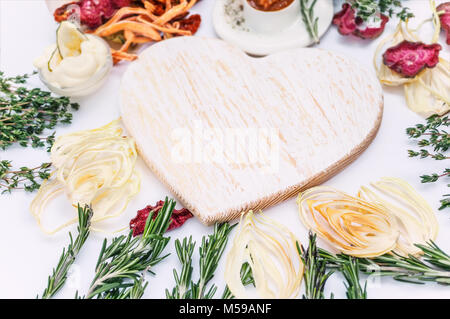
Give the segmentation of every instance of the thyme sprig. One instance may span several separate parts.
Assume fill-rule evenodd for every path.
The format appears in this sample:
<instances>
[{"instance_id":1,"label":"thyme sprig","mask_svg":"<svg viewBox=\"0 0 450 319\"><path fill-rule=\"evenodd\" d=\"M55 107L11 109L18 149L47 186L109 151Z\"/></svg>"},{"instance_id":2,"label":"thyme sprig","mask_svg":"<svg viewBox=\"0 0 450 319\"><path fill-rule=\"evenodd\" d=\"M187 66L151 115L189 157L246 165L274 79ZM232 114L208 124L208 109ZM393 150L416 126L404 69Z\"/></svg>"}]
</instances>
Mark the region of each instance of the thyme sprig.
<instances>
[{"instance_id":1,"label":"thyme sprig","mask_svg":"<svg viewBox=\"0 0 450 319\"><path fill-rule=\"evenodd\" d=\"M48 299L54 296L62 287L66 281L68 276L68 271L75 261L77 256L90 234L90 223L93 213L91 206L86 205L82 208L78 204L78 228L77 226L78 235L74 241L72 235L69 231L70 242L66 249L65 247L57 265L53 270L52 275L49 276L47 286L44 291L41 298L44 299Z\"/></svg>"},{"instance_id":2,"label":"thyme sprig","mask_svg":"<svg viewBox=\"0 0 450 319\"><path fill-rule=\"evenodd\" d=\"M409 8L403 6L401 0L350 0L346 1L356 10L358 17L365 21L375 17L379 13L381 13L391 17L395 16L404 21L414 16Z\"/></svg>"},{"instance_id":3,"label":"thyme sprig","mask_svg":"<svg viewBox=\"0 0 450 319\"><path fill-rule=\"evenodd\" d=\"M175 245L177 255L182 267L179 275L176 270L173 271L175 280L175 287L170 291L166 288L166 295L167 299L212 299L217 290L217 286L213 284L208 288L209 283L213 277L220 260L228 241L228 236L234 226L224 223L220 225L215 223L213 234L202 237L202 242L199 248L199 278L196 282L192 278L192 257L196 243L192 241L192 237L184 238L183 241L176 240Z\"/></svg>"},{"instance_id":4,"label":"thyme sprig","mask_svg":"<svg viewBox=\"0 0 450 319\"><path fill-rule=\"evenodd\" d=\"M317 240L316 235L309 231L309 241L308 248L305 250L303 246L299 246L297 241L297 249L304 265L304 273L303 277L305 284L305 294L303 295L303 299L325 299L324 291L325 285L328 279L335 271L327 271L325 260L319 256L319 251L316 242ZM333 298L333 294L331 294L331 298Z\"/></svg>"},{"instance_id":5,"label":"thyme sprig","mask_svg":"<svg viewBox=\"0 0 450 319\"><path fill-rule=\"evenodd\" d=\"M450 120L448 116L441 117L437 115L433 115L426 120L426 124L418 124L412 127L406 129L406 134L412 139L416 140L417 145L422 148L418 150L408 150L409 157L429 158L440 161L449 159L450 157L445 154L450 149L450 133L446 130L450 125ZM446 168L443 172L437 173L425 174L420 176L422 183L433 183L443 178L450 176L450 168ZM450 194L446 194L441 201L441 205L439 209L450 207Z\"/></svg>"},{"instance_id":6,"label":"thyme sprig","mask_svg":"<svg viewBox=\"0 0 450 319\"><path fill-rule=\"evenodd\" d=\"M171 199L166 198L164 204L155 219L152 218L153 213L151 212L147 219L143 234L139 237L132 237L132 230L127 236L123 235L114 238L108 246L105 238L100 252L95 271L97 271L88 291L86 298L110 299L141 297L147 285L142 279L142 275L146 270L152 273L151 268L167 257L168 255L161 256L171 237L163 237L169 226L171 216L176 203Z\"/></svg>"},{"instance_id":7,"label":"thyme sprig","mask_svg":"<svg viewBox=\"0 0 450 319\"><path fill-rule=\"evenodd\" d=\"M308 0L300 0L300 3L302 19L311 38L315 44L319 43L320 42L318 30L318 17L315 17L314 10L317 0L312 0L311 2Z\"/></svg>"},{"instance_id":8,"label":"thyme sprig","mask_svg":"<svg viewBox=\"0 0 450 319\"><path fill-rule=\"evenodd\" d=\"M13 77L7 77L0 70L0 149L5 149L16 143L23 147L31 146L35 148L47 146L48 151L54 141L54 133L45 137L41 135L45 130L52 129L59 123L71 123L72 119L72 115L71 110L77 110L80 106L76 103L71 103L68 97L55 97L50 92L35 88L29 89L25 85L30 76L37 73L21 75Z\"/></svg>"},{"instance_id":9,"label":"thyme sprig","mask_svg":"<svg viewBox=\"0 0 450 319\"><path fill-rule=\"evenodd\" d=\"M0 160L0 189L2 194L7 193L11 193L12 190L17 189L23 189L28 192L31 192L39 188L43 180L49 179L50 174L50 169L51 163L44 163L39 166L32 168L25 167L21 167L17 169L12 169L12 162L8 160Z\"/></svg>"}]
</instances>

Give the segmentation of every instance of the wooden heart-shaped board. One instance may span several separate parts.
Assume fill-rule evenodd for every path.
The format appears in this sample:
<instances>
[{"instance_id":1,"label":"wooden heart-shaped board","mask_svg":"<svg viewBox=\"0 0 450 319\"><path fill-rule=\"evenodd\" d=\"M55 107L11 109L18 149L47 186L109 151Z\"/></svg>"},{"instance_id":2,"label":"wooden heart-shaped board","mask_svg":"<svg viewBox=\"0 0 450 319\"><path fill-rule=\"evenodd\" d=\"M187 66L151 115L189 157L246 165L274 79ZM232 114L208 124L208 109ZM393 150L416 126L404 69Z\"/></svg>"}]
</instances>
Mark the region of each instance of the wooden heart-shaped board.
<instances>
[{"instance_id":1,"label":"wooden heart-shaped board","mask_svg":"<svg viewBox=\"0 0 450 319\"><path fill-rule=\"evenodd\" d=\"M147 49L129 67L122 80L120 96L122 118L127 131L134 137L141 156L162 182L205 224L235 219L243 211L266 208L295 195L300 191L323 182L338 172L359 156L375 136L381 122L383 105L382 90L375 75L349 58L321 49L298 49L274 54L264 58L253 58L222 40L193 37L180 37L161 42Z\"/></svg>"}]
</instances>

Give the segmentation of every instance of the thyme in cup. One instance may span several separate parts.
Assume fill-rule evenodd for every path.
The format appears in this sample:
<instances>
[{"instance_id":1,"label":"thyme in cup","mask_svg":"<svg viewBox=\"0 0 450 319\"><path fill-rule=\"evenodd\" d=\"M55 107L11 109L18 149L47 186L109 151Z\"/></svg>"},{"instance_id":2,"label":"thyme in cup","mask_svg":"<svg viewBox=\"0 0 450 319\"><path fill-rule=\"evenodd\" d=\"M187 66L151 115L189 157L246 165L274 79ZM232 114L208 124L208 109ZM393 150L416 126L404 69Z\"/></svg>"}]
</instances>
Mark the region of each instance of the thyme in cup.
<instances>
[{"instance_id":1,"label":"thyme in cup","mask_svg":"<svg viewBox=\"0 0 450 319\"><path fill-rule=\"evenodd\" d=\"M409 7L404 7L401 0L348 0L347 2L356 10L357 16L364 21L368 21L369 19L374 17L378 13L384 14L390 17L395 16L404 21L414 16L410 11Z\"/></svg>"}]
</instances>

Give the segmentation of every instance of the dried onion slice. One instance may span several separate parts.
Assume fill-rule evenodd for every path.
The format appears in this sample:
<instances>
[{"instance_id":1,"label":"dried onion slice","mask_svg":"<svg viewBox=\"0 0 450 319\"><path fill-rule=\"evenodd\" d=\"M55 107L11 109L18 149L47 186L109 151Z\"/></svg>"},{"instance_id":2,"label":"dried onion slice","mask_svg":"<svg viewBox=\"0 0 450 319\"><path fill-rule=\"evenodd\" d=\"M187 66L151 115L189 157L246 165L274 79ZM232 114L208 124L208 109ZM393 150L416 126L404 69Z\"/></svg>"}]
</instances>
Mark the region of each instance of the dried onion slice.
<instances>
[{"instance_id":1,"label":"dried onion slice","mask_svg":"<svg viewBox=\"0 0 450 319\"><path fill-rule=\"evenodd\" d=\"M409 83L404 86L406 101L410 109L419 114L425 117L428 117L435 114L442 115L446 113L450 110L450 62L440 57L438 65L437 66L424 72L415 82Z\"/></svg>"},{"instance_id":2,"label":"dried onion slice","mask_svg":"<svg viewBox=\"0 0 450 319\"><path fill-rule=\"evenodd\" d=\"M135 169L135 164L137 156L134 140L130 138L122 136L122 130L117 120L97 129L82 131L64 135L57 138L51 150L51 160L55 169L49 180L43 183L31 204L30 209L42 230L48 234L52 234L76 222L76 217L51 230L44 228L41 219L47 205L54 197L64 192L74 206L88 204L92 205L94 214L91 220L92 226L103 220L119 216L126 208L130 199L139 192L140 184L140 178ZM100 230L93 227L92 230Z\"/></svg>"},{"instance_id":3,"label":"dried onion slice","mask_svg":"<svg viewBox=\"0 0 450 319\"><path fill-rule=\"evenodd\" d=\"M435 215L432 209L422 196L416 192L414 188L404 181L398 178L386 177L377 182L370 184L374 190L364 186L360 188L358 196L364 199L378 203L384 206L397 220L399 227L400 233L395 252L402 255L419 255L423 252L413 244L425 244L431 240L435 240L438 232L438 223Z\"/></svg>"},{"instance_id":4,"label":"dried onion slice","mask_svg":"<svg viewBox=\"0 0 450 319\"><path fill-rule=\"evenodd\" d=\"M372 257L379 256L390 251L395 248L399 234L399 230L396 221L386 210L383 206L370 203L360 198L354 197L342 192L329 187L321 186L312 188L304 192L299 194L297 201L299 208L300 217L305 226L316 233L334 247L345 254L357 257Z\"/></svg>"},{"instance_id":5,"label":"dried onion slice","mask_svg":"<svg viewBox=\"0 0 450 319\"><path fill-rule=\"evenodd\" d=\"M409 83L413 83L419 79L422 75L431 70L428 69L424 70L414 77L412 78L405 77L398 73L392 70L383 63L381 57L386 48L392 47L404 41L404 40L412 42L421 42L421 40L417 34L424 24L430 21L430 19L428 19L419 24L419 26L414 30L409 27L408 19L406 22L400 21L394 33L383 39L376 48L373 60L376 73L381 83L388 86L396 86ZM435 43L439 40L440 25L439 16L437 15L435 1L433 0L429 0L433 14L433 18L431 20L433 24L434 32L430 43Z\"/></svg>"},{"instance_id":6,"label":"dried onion slice","mask_svg":"<svg viewBox=\"0 0 450 319\"><path fill-rule=\"evenodd\" d=\"M404 41L405 40L413 42L419 41L418 37L413 33L412 33L408 27L408 22L402 23L404 22L400 21L394 33L388 36L381 41L377 47L374 55L373 62L377 76L381 83L388 86L396 86L401 85L407 83L414 82L418 76L411 78L404 77L400 74L392 70L383 63L382 54L388 47L392 47Z\"/></svg>"},{"instance_id":7,"label":"dried onion slice","mask_svg":"<svg viewBox=\"0 0 450 319\"><path fill-rule=\"evenodd\" d=\"M392 70L381 62L381 58L382 53L387 46L391 47L396 45L404 40L415 42L421 42L418 33L424 24L431 21L433 25L434 32L430 42L437 43L439 38L441 24L434 0L430 0L430 5L433 15L432 19L426 19L414 30L410 29L407 20L404 24L401 20L395 32L380 42L375 52L373 61L377 75L381 83L388 86L393 86L404 85L405 96L408 107L413 111L425 117L428 117L434 114L442 115L446 113L450 110L450 62L442 58L439 59L439 63L433 68L429 69L425 69L413 78L404 77Z\"/></svg>"},{"instance_id":8,"label":"dried onion slice","mask_svg":"<svg viewBox=\"0 0 450 319\"><path fill-rule=\"evenodd\" d=\"M225 280L230 290L236 298L295 298L299 294L303 273L303 264L296 248L297 241L294 235L284 226L260 214L256 216L250 211L241 216L238 233L234 239L233 244L226 261ZM247 262L250 266L254 280L255 290L253 294L242 284L240 276L241 266Z\"/></svg>"}]
</instances>

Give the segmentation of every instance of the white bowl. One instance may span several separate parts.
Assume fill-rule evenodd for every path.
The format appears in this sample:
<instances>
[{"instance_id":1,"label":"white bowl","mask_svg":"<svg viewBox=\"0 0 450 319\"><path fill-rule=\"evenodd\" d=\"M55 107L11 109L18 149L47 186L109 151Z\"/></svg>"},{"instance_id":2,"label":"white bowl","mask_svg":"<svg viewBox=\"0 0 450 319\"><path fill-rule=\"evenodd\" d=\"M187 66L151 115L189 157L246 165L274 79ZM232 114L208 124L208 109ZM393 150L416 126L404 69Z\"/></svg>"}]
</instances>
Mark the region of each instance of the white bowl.
<instances>
[{"instance_id":1,"label":"white bowl","mask_svg":"<svg viewBox=\"0 0 450 319\"><path fill-rule=\"evenodd\" d=\"M270 33L274 33L279 32L289 27L295 23L298 19L300 15L300 0L295 0L290 4L286 7L280 10L274 11L267 11L259 10L250 5L247 0L243 0L243 14L248 26L257 32Z\"/></svg>"},{"instance_id":2,"label":"white bowl","mask_svg":"<svg viewBox=\"0 0 450 319\"><path fill-rule=\"evenodd\" d=\"M79 97L86 96L93 93L99 89L103 85L113 66L113 62L112 55L108 54L107 58L103 66L99 69L85 82L80 85L75 86L71 87L62 87L56 86L48 82L39 69L39 76L41 80L52 92L62 96L73 97ZM107 49L110 53L110 48L106 41L99 37L95 36L96 38L100 39Z\"/></svg>"}]
</instances>

